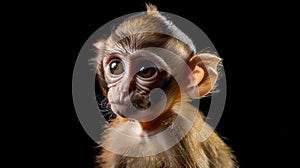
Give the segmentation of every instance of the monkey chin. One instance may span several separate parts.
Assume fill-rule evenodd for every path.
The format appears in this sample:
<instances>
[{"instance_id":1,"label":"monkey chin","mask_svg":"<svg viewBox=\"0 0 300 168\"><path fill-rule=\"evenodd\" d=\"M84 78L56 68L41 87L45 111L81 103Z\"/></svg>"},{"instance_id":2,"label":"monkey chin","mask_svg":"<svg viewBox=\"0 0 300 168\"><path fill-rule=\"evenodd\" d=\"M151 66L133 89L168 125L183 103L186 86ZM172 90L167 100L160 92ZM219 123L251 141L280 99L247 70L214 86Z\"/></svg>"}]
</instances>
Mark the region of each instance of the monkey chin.
<instances>
[{"instance_id":1,"label":"monkey chin","mask_svg":"<svg viewBox=\"0 0 300 168\"><path fill-rule=\"evenodd\" d=\"M132 109L128 109L127 105L126 107L118 105L116 108L112 108L114 112L117 116L114 122L115 123L119 123L123 126L117 127L117 131L125 135L133 137L142 137L140 138L150 137L155 135L167 129L170 124L166 124L167 122L166 121L170 119L171 114L167 113L161 113L154 115L149 111L151 110L139 111L132 111ZM136 114L141 113L138 115ZM123 111L120 110L125 110Z\"/></svg>"},{"instance_id":2,"label":"monkey chin","mask_svg":"<svg viewBox=\"0 0 300 168\"><path fill-rule=\"evenodd\" d=\"M129 118L124 118L119 116L115 119L121 123L121 124L117 126L119 127L115 127L115 131L116 131L124 135L132 137L142 137L146 136L145 132L143 130L141 125L137 120Z\"/></svg>"},{"instance_id":3,"label":"monkey chin","mask_svg":"<svg viewBox=\"0 0 300 168\"><path fill-rule=\"evenodd\" d=\"M128 139L132 139L137 140L136 144L137 143L140 143L141 141L150 140L153 138L151 137L157 137L154 135L157 135L163 131L167 129L167 127L159 126L157 125L154 130L154 128L150 129L145 128L145 123L137 121L138 120L127 118L119 118L119 120L123 120L121 126L115 127L115 131L119 133L117 134L122 134L124 138L122 139L124 140L128 138L125 137L132 137ZM132 142L128 143L131 144ZM123 121L126 120L125 122ZM117 135L116 137L118 137ZM151 139L148 139L149 138Z\"/></svg>"}]
</instances>

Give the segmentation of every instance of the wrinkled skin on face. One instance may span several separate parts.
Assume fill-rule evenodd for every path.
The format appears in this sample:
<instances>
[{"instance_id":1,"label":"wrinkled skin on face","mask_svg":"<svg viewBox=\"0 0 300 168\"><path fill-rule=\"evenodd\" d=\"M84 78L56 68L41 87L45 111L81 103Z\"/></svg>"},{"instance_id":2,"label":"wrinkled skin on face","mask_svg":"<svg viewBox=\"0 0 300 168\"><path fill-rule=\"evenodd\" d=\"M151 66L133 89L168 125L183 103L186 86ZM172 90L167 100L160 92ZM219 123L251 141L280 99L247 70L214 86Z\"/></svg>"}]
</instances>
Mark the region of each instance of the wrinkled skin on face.
<instances>
[{"instance_id":1,"label":"wrinkled skin on face","mask_svg":"<svg viewBox=\"0 0 300 168\"><path fill-rule=\"evenodd\" d=\"M131 118L143 121L151 120L160 115L164 107L159 108L158 106L164 106L159 103L165 100L164 92L157 90L155 92L155 88L162 88L165 83L169 81L170 75L165 70L167 64L158 56L148 51L138 51L125 56L120 54L112 54L105 57L103 61L105 76L108 88L108 99L113 112L122 117Z\"/></svg>"}]
</instances>

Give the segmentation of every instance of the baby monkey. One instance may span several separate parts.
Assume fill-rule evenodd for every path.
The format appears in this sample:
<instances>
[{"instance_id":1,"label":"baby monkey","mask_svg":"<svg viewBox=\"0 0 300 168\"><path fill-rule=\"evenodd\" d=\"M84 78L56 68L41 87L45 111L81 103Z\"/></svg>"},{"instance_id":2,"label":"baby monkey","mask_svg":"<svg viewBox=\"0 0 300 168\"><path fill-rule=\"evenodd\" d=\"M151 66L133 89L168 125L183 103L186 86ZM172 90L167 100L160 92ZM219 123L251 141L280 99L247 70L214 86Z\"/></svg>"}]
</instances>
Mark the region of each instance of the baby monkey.
<instances>
[{"instance_id":1,"label":"baby monkey","mask_svg":"<svg viewBox=\"0 0 300 168\"><path fill-rule=\"evenodd\" d=\"M204 120L202 113L190 103L191 99L200 98L210 93L214 87L218 78L218 73L217 69L220 64L221 59L214 54L203 52L197 53L192 41L170 21L160 14L155 6L147 4L147 12L135 15L126 20L115 29L108 38L99 41L94 45L97 49L97 73L103 94L108 100L110 107L116 116L112 121L108 123L101 140L100 145L103 149L97 158L98 167L109 168L115 167L120 168L161 168L165 167L176 168L188 167L193 168L204 168L221 167L228 168L237 167L234 156L231 150Z\"/></svg>"}]
</instances>

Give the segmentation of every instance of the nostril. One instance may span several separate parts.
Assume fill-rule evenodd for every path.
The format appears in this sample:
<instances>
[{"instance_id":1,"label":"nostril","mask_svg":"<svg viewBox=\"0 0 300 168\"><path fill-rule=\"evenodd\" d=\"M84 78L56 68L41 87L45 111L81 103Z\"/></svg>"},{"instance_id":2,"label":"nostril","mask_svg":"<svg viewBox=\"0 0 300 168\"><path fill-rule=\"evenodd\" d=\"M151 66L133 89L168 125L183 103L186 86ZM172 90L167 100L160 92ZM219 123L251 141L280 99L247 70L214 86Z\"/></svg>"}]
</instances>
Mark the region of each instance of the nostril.
<instances>
[{"instance_id":1,"label":"nostril","mask_svg":"<svg viewBox=\"0 0 300 168\"><path fill-rule=\"evenodd\" d=\"M132 103L132 104L135 108L140 109L139 105L136 103Z\"/></svg>"},{"instance_id":2,"label":"nostril","mask_svg":"<svg viewBox=\"0 0 300 168\"><path fill-rule=\"evenodd\" d=\"M149 108L151 106L151 102L149 101L148 100L147 108Z\"/></svg>"},{"instance_id":3,"label":"nostril","mask_svg":"<svg viewBox=\"0 0 300 168\"><path fill-rule=\"evenodd\" d=\"M133 106L139 110L144 110L150 107L151 103L150 105L149 97L144 95L135 95L131 98L131 102Z\"/></svg>"}]
</instances>

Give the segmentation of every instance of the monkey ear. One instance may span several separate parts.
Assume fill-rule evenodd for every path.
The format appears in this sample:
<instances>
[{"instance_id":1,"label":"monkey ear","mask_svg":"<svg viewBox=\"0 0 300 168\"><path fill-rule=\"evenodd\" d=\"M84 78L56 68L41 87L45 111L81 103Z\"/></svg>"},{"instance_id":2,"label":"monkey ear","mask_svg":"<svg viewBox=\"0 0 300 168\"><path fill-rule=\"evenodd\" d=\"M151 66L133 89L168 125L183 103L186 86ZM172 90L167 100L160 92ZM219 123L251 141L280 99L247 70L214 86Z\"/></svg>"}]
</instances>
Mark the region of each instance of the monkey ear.
<instances>
[{"instance_id":1,"label":"monkey ear","mask_svg":"<svg viewBox=\"0 0 300 168\"><path fill-rule=\"evenodd\" d=\"M105 45L105 41L103 40L99 40L101 41L98 41L94 43L93 42L93 46L97 48L98 49L102 49L104 46Z\"/></svg>"},{"instance_id":2,"label":"monkey ear","mask_svg":"<svg viewBox=\"0 0 300 168\"><path fill-rule=\"evenodd\" d=\"M94 66L96 69L96 74L97 72L100 87L104 96L107 97L108 88L105 80L103 67L102 66L102 62L104 55L104 50L106 42L105 40L100 40L93 44L93 45L97 50L97 56L92 60L91 61L93 62Z\"/></svg>"},{"instance_id":3,"label":"monkey ear","mask_svg":"<svg viewBox=\"0 0 300 168\"><path fill-rule=\"evenodd\" d=\"M96 69L97 73L99 73L98 70L104 55L103 54L105 46L105 41L103 40L99 40L101 41L98 41L94 43L93 44L94 48L95 46L95 50L96 56L95 57L89 60L90 61L90 65L91 65Z\"/></svg>"},{"instance_id":4,"label":"monkey ear","mask_svg":"<svg viewBox=\"0 0 300 168\"><path fill-rule=\"evenodd\" d=\"M191 72L188 76L187 92L186 90L186 92L190 98L200 98L206 95L211 91L215 84L218 78L218 75L217 68L221 60L222 59L213 54L209 53L198 53L191 58L188 63L191 70Z\"/></svg>"}]
</instances>

